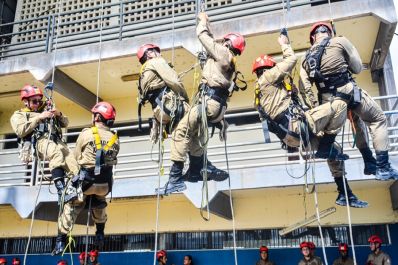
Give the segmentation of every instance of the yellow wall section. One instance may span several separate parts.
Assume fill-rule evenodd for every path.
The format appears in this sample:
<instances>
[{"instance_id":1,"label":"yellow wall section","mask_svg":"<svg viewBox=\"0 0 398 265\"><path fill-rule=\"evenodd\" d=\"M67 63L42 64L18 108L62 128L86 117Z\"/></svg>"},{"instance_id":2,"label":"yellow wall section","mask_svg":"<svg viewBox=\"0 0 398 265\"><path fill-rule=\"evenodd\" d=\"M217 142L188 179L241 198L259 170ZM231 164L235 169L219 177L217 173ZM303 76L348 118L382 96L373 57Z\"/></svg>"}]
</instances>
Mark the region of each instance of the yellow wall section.
<instances>
[{"instance_id":1,"label":"yellow wall section","mask_svg":"<svg viewBox=\"0 0 398 265\"><path fill-rule=\"evenodd\" d=\"M305 209L303 205L303 187L292 187L248 190L234 191L234 199L237 229L279 228L288 226L305 218ZM156 197L121 200L116 200L109 204L108 221L106 228L106 233L111 234L136 233L150 233L155 231ZM198 210L186 199L183 194L165 197L161 200L160 209L160 231L198 231L231 230L231 222L213 215L209 222L202 221ZM370 207L366 209L351 209L353 224L395 223L398 221L398 213L393 211L391 207L390 198L388 187L392 182L361 181L350 184L354 191L360 198L369 201ZM11 206L2 205L0 209L0 237L24 237L28 235L30 220L22 220ZM321 210L334 206L337 208L337 212L321 220L323 225L334 225L347 224L347 217L346 208L337 206L333 202L337 195L334 184L319 185L319 204ZM57 231L55 222L36 221L34 225L33 236L55 236ZM307 195L307 213L309 217L315 213L313 195ZM79 235L85 234L85 226L77 225L72 234ZM96 230L91 226L90 235Z\"/></svg>"}]
</instances>

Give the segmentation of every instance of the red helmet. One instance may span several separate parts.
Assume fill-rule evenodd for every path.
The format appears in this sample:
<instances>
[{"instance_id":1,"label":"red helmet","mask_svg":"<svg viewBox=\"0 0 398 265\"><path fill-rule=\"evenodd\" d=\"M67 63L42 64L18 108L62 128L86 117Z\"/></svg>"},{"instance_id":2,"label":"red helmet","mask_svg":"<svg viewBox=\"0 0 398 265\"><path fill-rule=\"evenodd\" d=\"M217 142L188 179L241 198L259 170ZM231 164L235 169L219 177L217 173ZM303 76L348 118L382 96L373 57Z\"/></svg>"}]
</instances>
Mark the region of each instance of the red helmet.
<instances>
[{"instance_id":1,"label":"red helmet","mask_svg":"<svg viewBox=\"0 0 398 265\"><path fill-rule=\"evenodd\" d=\"M158 52L160 53L160 49L157 45L151 44L145 44L143 45L139 48L137 52L137 56L140 62L142 63L141 60L145 54L145 52L149 49L154 49Z\"/></svg>"},{"instance_id":2,"label":"red helmet","mask_svg":"<svg viewBox=\"0 0 398 265\"><path fill-rule=\"evenodd\" d=\"M313 24L310 31L310 41L311 45L312 45L314 41L312 37L313 36L315 32L318 27L323 26L327 27L329 30L330 34L332 34L333 30L331 25L329 24L331 23L323 22L318 22L314 24Z\"/></svg>"},{"instance_id":3,"label":"red helmet","mask_svg":"<svg viewBox=\"0 0 398 265\"><path fill-rule=\"evenodd\" d=\"M58 261L57 265L67 265L67 262L65 260L62 260Z\"/></svg>"},{"instance_id":4,"label":"red helmet","mask_svg":"<svg viewBox=\"0 0 398 265\"><path fill-rule=\"evenodd\" d=\"M163 257L167 257L167 252L165 250L161 250L157 252L156 256L157 260L158 260Z\"/></svg>"},{"instance_id":5,"label":"red helmet","mask_svg":"<svg viewBox=\"0 0 398 265\"><path fill-rule=\"evenodd\" d=\"M310 250L310 246L309 242L305 242L305 241L301 243L300 244L300 249L304 248L305 247L309 248Z\"/></svg>"},{"instance_id":6,"label":"red helmet","mask_svg":"<svg viewBox=\"0 0 398 265\"><path fill-rule=\"evenodd\" d=\"M237 33L229 33L222 38L225 40L230 40L233 48L237 50L239 53L240 56L243 52L245 48L246 43L244 38L241 34Z\"/></svg>"},{"instance_id":7,"label":"red helmet","mask_svg":"<svg viewBox=\"0 0 398 265\"><path fill-rule=\"evenodd\" d=\"M95 250L91 250L89 253L89 256L92 257L98 257L99 255L99 251L94 249Z\"/></svg>"},{"instance_id":8,"label":"red helmet","mask_svg":"<svg viewBox=\"0 0 398 265\"><path fill-rule=\"evenodd\" d=\"M21 100L29 98L33 96L41 95L39 96L43 97L43 93L42 93L41 89L33 85L25 85L21 90L20 94Z\"/></svg>"},{"instance_id":9,"label":"red helmet","mask_svg":"<svg viewBox=\"0 0 398 265\"><path fill-rule=\"evenodd\" d=\"M4 258L0 258L0 264L3 263L1 264L6 264L7 262L8 261Z\"/></svg>"},{"instance_id":10,"label":"red helmet","mask_svg":"<svg viewBox=\"0 0 398 265\"><path fill-rule=\"evenodd\" d=\"M313 250L314 249L316 248L315 244L312 242L307 242L309 248Z\"/></svg>"},{"instance_id":11,"label":"red helmet","mask_svg":"<svg viewBox=\"0 0 398 265\"><path fill-rule=\"evenodd\" d=\"M86 257L86 252L81 252L79 256L79 260L84 260Z\"/></svg>"},{"instance_id":12,"label":"red helmet","mask_svg":"<svg viewBox=\"0 0 398 265\"><path fill-rule=\"evenodd\" d=\"M345 243L340 243L338 248L340 252L341 251L346 251L347 253L348 249L348 245Z\"/></svg>"},{"instance_id":13,"label":"red helmet","mask_svg":"<svg viewBox=\"0 0 398 265\"><path fill-rule=\"evenodd\" d=\"M371 235L373 236L369 237L368 242L371 243L377 243L382 244L382 242L381 238L377 235Z\"/></svg>"},{"instance_id":14,"label":"red helmet","mask_svg":"<svg viewBox=\"0 0 398 265\"><path fill-rule=\"evenodd\" d=\"M264 251L267 252L268 252L268 250L267 246L261 246L259 250L260 252L260 253Z\"/></svg>"},{"instance_id":15,"label":"red helmet","mask_svg":"<svg viewBox=\"0 0 398 265\"><path fill-rule=\"evenodd\" d=\"M110 103L106 102L98 102L91 110L92 113L95 114L101 114L104 119L109 120L114 120L116 115L116 111L115 109Z\"/></svg>"},{"instance_id":16,"label":"red helmet","mask_svg":"<svg viewBox=\"0 0 398 265\"><path fill-rule=\"evenodd\" d=\"M270 68L275 66L276 64L276 62L273 57L266 55L261 55L254 61L252 69L252 73L253 73L258 69L264 67L270 67Z\"/></svg>"},{"instance_id":17,"label":"red helmet","mask_svg":"<svg viewBox=\"0 0 398 265\"><path fill-rule=\"evenodd\" d=\"M18 258L13 258L12 263L12 265L19 265L20 263L20 259Z\"/></svg>"}]
</instances>

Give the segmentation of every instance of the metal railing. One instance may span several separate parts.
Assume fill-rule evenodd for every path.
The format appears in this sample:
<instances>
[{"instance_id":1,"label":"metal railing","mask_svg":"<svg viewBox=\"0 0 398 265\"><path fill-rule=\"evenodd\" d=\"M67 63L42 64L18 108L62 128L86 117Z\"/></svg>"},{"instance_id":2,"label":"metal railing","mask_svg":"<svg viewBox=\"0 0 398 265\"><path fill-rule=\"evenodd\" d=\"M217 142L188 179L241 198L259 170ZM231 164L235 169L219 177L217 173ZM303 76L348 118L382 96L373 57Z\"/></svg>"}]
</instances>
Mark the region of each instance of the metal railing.
<instances>
[{"instance_id":1,"label":"metal railing","mask_svg":"<svg viewBox=\"0 0 398 265\"><path fill-rule=\"evenodd\" d=\"M302 160L292 160L292 157L297 157L298 153L288 153L281 148L279 139L271 133L271 143L264 143L263 134L261 124L247 124L240 126L231 126L228 131L228 140L227 144L230 168L231 170L264 167L268 166L287 165L302 163ZM121 137L121 151L118 156L119 161L114 170L114 178L119 179L148 177L157 175L157 171L158 165L156 161L158 154L156 148L153 149L148 136L138 136L136 137ZM0 151L0 186L8 186L21 185L32 186L39 182L41 177L40 169L33 162L26 166L20 163L18 157L18 150L12 150L4 149ZM226 169L226 162L224 144L219 141L217 137L212 137L207 151L211 161L221 168ZM390 155L398 155L398 126L388 127L391 150ZM346 131L344 135L345 139L344 151L349 153L351 158L356 158L360 157L356 149L351 147L351 143L347 140L351 133L350 131ZM227 114L226 119L230 121L237 117L241 118L259 114L255 110L242 113ZM165 147L164 156L166 172L170 165L170 149ZM134 126L126 126L113 128L118 131L138 130L138 125ZM385 100L398 99L398 95L375 97L376 100ZM46 161L44 168L44 177L49 177L48 164ZM384 111L388 116L398 114L398 110ZM0 143L11 142L15 142L17 138L0 140ZM78 132L67 133L63 136L77 136ZM340 135L337 142L341 142L342 135ZM69 148L74 148L74 144L69 144ZM144 124L143 127L148 128L149 124ZM370 145L372 148L372 142L370 138ZM171 139L165 142L171 142Z\"/></svg>"},{"instance_id":2,"label":"metal railing","mask_svg":"<svg viewBox=\"0 0 398 265\"><path fill-rule=\"evenodd\" d=\"M99 41L99 31L100 15L83 17L89 13L95 13L100 11L101 5L85 8L66 12L62 12L58 15L56 8L52 9L52 14L1 24L0 28L13 26L13 32L0 34L0 60L12 57L36 53L49 53L55 49L55 38L57 38L57 49L93 44ZM158 3L142 8L134 8L130 10L126 9L130 4L145 2L137 0L127 0L108 4L104 4L104 10L110 10L108 14L103 14L102 42L121 40L137 36L157 33L172 30L174 21L174 30L195 26L196 0L184 0L174 1L175 14L173 19L171 12L159 15L159 10L172 9L171 1L165 4ZM229 2L223 1L215 7L208 3L207 11L211 16L214 22L276 11L282 11L282 4L280 0L241 0ZM287 1L292 8L300 6L326 2L322 0L291 0ZM57 21L64 21L58 25ZM43 25L38 28L34 25ZM72 19L79 16L79 19ZM58 39L56 35L59 31Z\"/></svg>"}]
</instances>

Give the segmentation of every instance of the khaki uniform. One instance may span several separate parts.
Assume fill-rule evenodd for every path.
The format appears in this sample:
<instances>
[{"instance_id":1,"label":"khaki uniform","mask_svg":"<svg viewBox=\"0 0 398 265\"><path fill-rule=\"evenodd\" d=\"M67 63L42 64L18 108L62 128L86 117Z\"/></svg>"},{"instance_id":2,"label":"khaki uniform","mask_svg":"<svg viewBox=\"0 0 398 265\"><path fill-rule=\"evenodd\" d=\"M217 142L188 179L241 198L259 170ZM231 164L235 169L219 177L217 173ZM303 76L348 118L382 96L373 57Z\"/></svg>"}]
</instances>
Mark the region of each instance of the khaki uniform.
<instances>
[{"instance_id":1,"label":"khaki uniform","mask_svg":"<svg viewBox=\"0 0 398 265\"><path fill-rule=\"evenodd\" d=\"M171 89L166 94L163 98L163 103L165 108L170 110L176 108L176 98L178 98L184 102L184 109L189 110L188 100L188 96L186 91L182 83L174 69L170 67L164 58L160 57L156 57L146 61L142 66L140 78L139 83L140 88L142 92L141 97L145 98L149 94L154 91L167 87ZM163 112L163 117L161 117L162 110L161 112L160 106L156 106L154 110L154 116L159 123L162 118L163 125L170 122L170 116Z\"/></svg>"},{"instance_id":2,"label":"khaki uniform","mask_svg":"<svg viewBox=\"0 0 398 265\"><path fill-rule=\"evenodd\" d=\"M282 45L283 59L284 60L271 69L265 71L259 79L258 84L260 88L261 96L260 102L265 112L273 119L288 109L292 99L289 93L284 87L282 83L285 76L289 74L295 66L297 59L290 45ZM336 134L343 125L346 119L346 104L341 100L335 100L328 104L323 104L304 113L310 129L314 135L322 135L323 132L330 134ZM290 126L289 130L299 133L300 131L300 121L293 118L288 126ZM288 145L294 147L298 147L299 145L298 139L292 139L291 135L287 135L283 141Z\"/></svg>"},{"instance_id":3,"label":"khaki uniform","mask_svg":"<svg viewBox=\"0 0 398 265\"><path fill-rule=\"evenodd\" d=\"M336 37L331 39L329 45L325 47L325 52L322 57L320 68L322 75L326 75L342 73L348 71L357 75L362 69L362 63L357 50L345 37ZM360 105L351 111L362 120L370 128L370 132L373 140L373 144L376 151L384 151L388 150L389 146L386 118L379 105L370 97L366 91L361 90L362 95ZM317 101L311 89L312 84L308 75L308 66L304 58L302 67L300 72L300 76L304 86L302 94L305 99L308 106L313 107L317 106ZM359 149L367 145L366 132L364 126L357 117L354 119L357 132L357 140ZM354 84L351 82L337 88L337 92L352 96ZM330 93L322 93L320 98L323 102L331 102L336 98ZM319 47L320 41L317 41L310 49L311 51ZM347 103L349 101L342 99Z\"/></svg>"},{"instance_id":4,"label":"khaki uniform","mask_svg":"<svg viewBox=\"0 0 398 265\"><path fill-rule=\"evenodd\" d=\"M86 199L86 195L94 195L98 201L105 201L105 196L110 192L108 183L98 183L94 182L87 190L83 190L83 202L76 201L65 204L63 212L59 219L58 227L61 232L65 234L69 232L72 228L73 224L81 210L85 207L85 203L89 203ZM77 140L74 152L76 159L83 170L93 170L95 166L95 156L97 151L92 130L89 128L85 128L80 134ZM117 157L120 147L120 143L118 139L113 146L109 149L108 153L104 158L105 167L111 167L117 164ZM98 131L103 147L114 135L109 128L103 125L97 124ZM105 223L107 220L106 208L100 209L92 208L92 217L95 223ZM101 174L104 172L101 169Z\"/></svg>"},{"instance_id":5,"label":"khaki uniform","mask_svg":"<svg viewBox=\"0 0 398 265\"><path fill-rule=\"evenodd\" d=\"M185 161L188 150L192 156L200 157L203 153L203 149L200 144L200 140L198 136L198 131L201 121L202 106L206 106L206 116L210 122L215 123L223 119L226 110L226 106L206 95L203 103L193 106L189 112L182 119L173 133L171 149L171 161ZM211 32L210 33L209 25L202 21L199 21L196 29L198 38L208 54L208 58L203 68L201 83L206 85L211 88L224 91L228 94L228 90L232 83L233 75L235 71L234 57L231 51L226 47L215 41Z\"/></svg>"},{"instance_id":6,"label":"khaki uniform","mask_svg":"<svg viewBox=\"0 0 398 265\"><path fill-rule=\"evenodd\" d=\"M260 260L255 264L258 265L274 265L274 263L270 261L266 260L268 261Z\"/></svg>"},{"instance_id":7,"label":"khaki uniform","mask_svg":"<svg viewBox=\"0 0 398 265\"><path fill-rule=\"evenodd\" d=\"M68 175L77 175L79 171L79 167L73 155L65 143L61 139L55 140L48 140L48 132L42 135L37 141L36 150L40 159L44 159L44 155L49 162L49 168L51 172L55 168L63 168ZM25 109L15 111L11 118L11 126L18 137L22 138L27 137L43 122L39 118L40 112L32 112ZM56 117L57 122L61 128L66 128L69 122L67 117L61 115L60 117ZM55 134L57 130L55 126L50 130ZM47 126L51 126L49 122Z\"/></svg>"},{"instance_id":8,"label":"khaki uniform","mask_svg":"<svg viewBox=\"0 0 398 265\"><path fill-rule=\"evenodd\" d=\"M297 264L299 265L323 265L323 263L321 259L322 258L320 258L316 256L314 257L313 257L309 260L305 260L304 258Z\"/></svg>"},{"instance_id":9,"label":"khaki uniform","mask_svg":"<svg viewBox=\"0 0 398 265\"><path fill-rule=\"evenodd\" d=\"M354 265L354 264L353 260L349 257L347 257L344 261L341 257L339 258L335 260L334 259L333 265Z\"/></svg>"},{"instance_id":10,"label":"khaki uniform","mask_svg":"<svg viewBox=\"0 0 398 265\"><path fill-rule=\"evenodd\" d=\"M372 253L369 254L368 257L366 265L390 265L392 264L390 256L386 253L380 250L378 254Z\"/></svg>"},{"instance_id":11,"label":"khaki uniform","mask_svg":"<svg viewBox=\"0 0 398 265\"><path fill-rule=\"evenodd\" d=\"M290 94L285 88L282 83L286 75L290 74L296 63L297 59L290 45L286 44L281 46L283 54L283 61L276 64L276 66L268 70L265 70L258 80L261 95L260 100L261 105L264 111L273 119L279 116L287 110L292 100ZM321 135L323 132L331 134L336 134L343 125L346 119L346 105L344 101L340 100L334 100L333 102L324 104L314 108L304 113L310 130L315 135ZM331 172L334 177L341 177L343 172L342 164L338 161L331 161L327 160ZM300 139L287 134L283 140L288 146L295 147L300 147ZM301 120L292 117L289 124L289 130L294 132L300 134ZM311 144L313 149L317 149L319 141L316 137L312 137Z\"/></svg>"}]
</instances>

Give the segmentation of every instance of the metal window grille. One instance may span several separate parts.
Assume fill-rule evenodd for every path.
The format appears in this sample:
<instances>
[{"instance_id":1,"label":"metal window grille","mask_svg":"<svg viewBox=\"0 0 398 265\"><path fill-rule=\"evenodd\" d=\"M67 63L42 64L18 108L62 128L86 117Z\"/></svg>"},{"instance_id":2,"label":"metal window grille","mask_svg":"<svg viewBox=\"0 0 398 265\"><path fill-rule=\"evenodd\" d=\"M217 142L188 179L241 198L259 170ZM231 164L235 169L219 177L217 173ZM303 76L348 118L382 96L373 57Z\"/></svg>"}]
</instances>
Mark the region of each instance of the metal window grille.
<instances>
[{"instance_id":1,"label":"metal window grille","mask_svg":"<svg viewBox=\"0 0 398 265\"><path fill-rule=\"evenodd\" d=\"M318 228L316 227L300 228L284 237L280 237L278 233L279 229L269 229L243 230L237 231L237 248L257 248L262 245L266 245L272 248L286 248L297 247L301 241L312 241L319 247L321 243ZM233 236L231 231L211 231L205 232L187 232L165 233L159 234L159 244L169 250L194 250L227 249L233 247ZM154 234L125 234L123 235L107 235L105 238L105 243L103 251L111 252L116 251L146 251L153 250L154 244ZM388 234L388 225L362 225L353 227L353 231L354 241L356 245L367 245L369 237L374 234L378 234L386 245L391 244ZM335 246L342 242L349 242L348 226L340 226L338 227L323 227L323 231L325 239L325 246ZM27 238L5 238L0 240L0 254L24 254ZM32 238L31 247L29 253L31 254L50 253L55 244L55 238L51 237ZM78 252L84 251L86 242L84 236L74 236L76 245L73 251ZM88 241L89 247L92 247L94 240L94 236L89 236Z\"/></svg>"}]
</instances>

